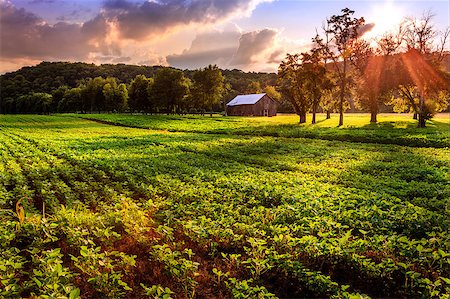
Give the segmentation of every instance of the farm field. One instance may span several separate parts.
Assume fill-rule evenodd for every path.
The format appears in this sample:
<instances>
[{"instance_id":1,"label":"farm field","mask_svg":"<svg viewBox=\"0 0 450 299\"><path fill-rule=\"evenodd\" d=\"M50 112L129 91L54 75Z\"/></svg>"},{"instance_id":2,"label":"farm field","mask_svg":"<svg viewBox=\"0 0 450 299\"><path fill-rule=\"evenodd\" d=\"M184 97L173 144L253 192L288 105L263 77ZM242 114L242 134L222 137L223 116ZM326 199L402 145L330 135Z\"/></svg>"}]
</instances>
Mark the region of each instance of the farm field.
<instances>
[{"instance_id":1,"label":"farm field","mask_svg":"<svg viewBox=\"0 0 450 299\"><path fill-rule=\"evenodd\" d=\"M450 189L449 116L436 117L424 130L415 128L416 122L403 116L381 115L379 125L368 125L367 115L346 116L345 128L336 128L336 118L321 121L315 126L308 125L298 126L296 116L280 116L272 118L245 118L152 116L106 115L0 116L0 297L85 298L291 298L319 297L348 298L397 297L450 298Z\"/></svg>"},{"instance_id":2,"label":"farm field","mask_svg":"<svg viewBox=\"0 0 450 299\"><path fill-rule=\"evenodd\" d=\"M450 147L450 118L448 113L439 114L422 130L417 130L417 120L413 120L411 114L380 114L378 118L379 122L375 124L369 124L370 115L353 113L345 116L344 126L338 128L338 116L332 114L332 118L327 120L324 114L318 114L318 121L315 125L310 125L310 114L306 124L298 125L298 115L284 114L272 118L262 117L224 117L216 115L212 118L203 116L152 115L153 116L121 114L81 114L73 116L103 121L126 126L182 132L191 132L221 134L252 135L282 137L298 137L373 143L394 144L421 147Z\"/></svg>"}]
</instances>

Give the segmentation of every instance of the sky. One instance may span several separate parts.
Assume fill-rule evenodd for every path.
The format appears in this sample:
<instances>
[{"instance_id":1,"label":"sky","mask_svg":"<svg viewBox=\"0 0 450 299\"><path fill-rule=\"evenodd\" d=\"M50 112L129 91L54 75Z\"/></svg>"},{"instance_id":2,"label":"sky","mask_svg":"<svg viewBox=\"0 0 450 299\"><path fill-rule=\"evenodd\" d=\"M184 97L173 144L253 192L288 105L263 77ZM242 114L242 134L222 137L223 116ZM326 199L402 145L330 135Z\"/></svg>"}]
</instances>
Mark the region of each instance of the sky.
<instances>
[{"instance_id":1,"label":"sky","mask_svg":"<svg viewBox=\"0 0 450 299\"><path fill-rule=\"evenodd\" d=\"M341 9L347 7L355 11L354 17L364 17L367 24L371 24L372 30L365 34L367 38L373 38L393 29L406 16L419 17L428 10L434 14L433 20L436 30L443 31L449 26L449 0L434 1L416 0L407 1L383 0L348 1L278 0L80 0L76 1L62 0L0 0L0 73L16 70L24 66L35 65L42 61L77 61L100 64L105 63L120 63L142 65L157 65L172 66L183 69L195 69L214 64L226 69L239 69L250 71L274 72L287 53L300 53L311 48L311 39L321 28L326 18L340 13Z\"/></svg>"}]
</instances>

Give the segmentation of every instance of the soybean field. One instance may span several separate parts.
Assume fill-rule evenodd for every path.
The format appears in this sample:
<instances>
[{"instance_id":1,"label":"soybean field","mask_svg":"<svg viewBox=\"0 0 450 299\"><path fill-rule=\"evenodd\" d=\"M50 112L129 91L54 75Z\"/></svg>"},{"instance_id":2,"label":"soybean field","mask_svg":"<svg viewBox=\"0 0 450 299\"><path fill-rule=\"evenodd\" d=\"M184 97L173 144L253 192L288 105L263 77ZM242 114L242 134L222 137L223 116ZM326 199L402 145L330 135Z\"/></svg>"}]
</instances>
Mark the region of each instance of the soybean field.
<instances>
[{"instance_id":1,"label":"soybean field","mask_svg":"<svg viewBox=\"0 0 450 299\"><path fill-rule=\"evenodd\" d=\"M367 115L347 116L348 126L337 128L335 116L330 120L321 119L316 126L296 124L295 116L279 116L272 118L246 118L214 116L158 116L105 114L44 116L32 115L0 116L0 297L11 298L365 298L391 297L450 298L450 168L448 116L435 118L426 129L416 129L414 121L403 116L381 115L379 124L369 125Z\"/></svg>"}]
</instances>

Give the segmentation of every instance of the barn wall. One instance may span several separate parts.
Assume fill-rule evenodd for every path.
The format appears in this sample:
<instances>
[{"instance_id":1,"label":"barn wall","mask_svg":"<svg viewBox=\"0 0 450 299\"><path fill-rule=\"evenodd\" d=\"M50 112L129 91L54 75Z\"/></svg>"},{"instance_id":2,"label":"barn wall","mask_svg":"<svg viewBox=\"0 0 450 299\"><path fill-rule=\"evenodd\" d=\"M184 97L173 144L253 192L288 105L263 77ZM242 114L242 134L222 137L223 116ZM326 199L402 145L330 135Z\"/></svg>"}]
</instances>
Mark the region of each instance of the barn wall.
<instances>
[{"instance_id":1,"label":"barn wall","mask_svg":"<svg viewBox=\"0 0 450 299\"><path fill-rule=\"evenodd\" d=\"M267 109L268 111L268 116L276 116L277 112L277 106L276 102L266 95L256 103L252 105L227 106L227 115L234 116L264 116L264 110Z\"/></svg>"}]
</instances>

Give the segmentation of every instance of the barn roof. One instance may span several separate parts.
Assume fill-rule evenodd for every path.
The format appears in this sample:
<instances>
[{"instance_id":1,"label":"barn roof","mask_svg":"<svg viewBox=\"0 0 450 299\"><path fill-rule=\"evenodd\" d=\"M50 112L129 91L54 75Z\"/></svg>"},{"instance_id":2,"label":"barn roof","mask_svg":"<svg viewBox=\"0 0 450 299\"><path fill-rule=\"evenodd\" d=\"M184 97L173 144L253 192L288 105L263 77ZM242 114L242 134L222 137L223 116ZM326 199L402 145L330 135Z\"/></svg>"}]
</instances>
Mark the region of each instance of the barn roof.
<instances>
[{"instance_id":1,"label":"barn roof","mask_svg":"<svg viewBox=\"0 0 450 299\"><path fill-rule=\"evenodd\" d=\"M228 106L247 105L251 105L256 103L267 94L263 93L261 94L257 94L239 95L237 96L226 105Z\"/></svg>"}]
</instances>

